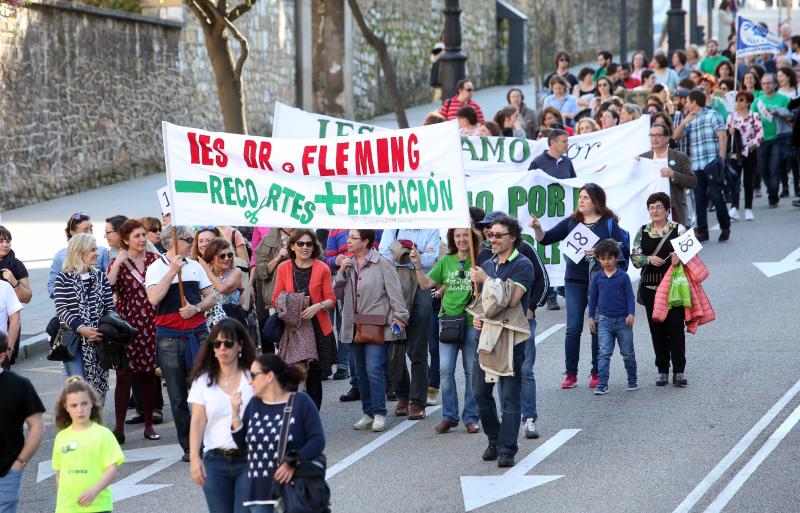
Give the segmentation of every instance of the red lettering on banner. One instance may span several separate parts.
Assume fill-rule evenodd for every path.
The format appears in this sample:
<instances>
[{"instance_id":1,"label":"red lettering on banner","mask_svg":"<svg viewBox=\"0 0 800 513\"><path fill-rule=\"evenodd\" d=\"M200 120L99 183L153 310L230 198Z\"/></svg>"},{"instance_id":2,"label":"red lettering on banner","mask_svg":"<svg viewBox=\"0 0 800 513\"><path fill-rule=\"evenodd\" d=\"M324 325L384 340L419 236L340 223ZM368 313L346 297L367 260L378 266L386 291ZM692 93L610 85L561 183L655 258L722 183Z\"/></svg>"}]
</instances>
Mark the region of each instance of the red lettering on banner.
<instances>
[{"instance_id":1,"label":"red lettering on banner","mask_svg":"<svg viewBox=\"0 0 800 513\"><path fill-rule=\"evenodd\" d=\"M391 142L391 148L392 170L394 172L401 172L405 171L404 166L404 158L403 137L392 137Z\"/></svg>"},{"instance_id":2,"label":"red lettering on banner","mask_svg":"<svg viewBox=\"0 0 800 513\"><path fill-rule=\"evenodd\" d=\"M303 173L305 176L309 175L308 166L314 163L314 154L317 150L317 146L311 145L304 148L303 154L301 162Z\"/></svg>"},{"instance_id":3,"label":"red lettering on banner","mask_svg":"<svg viewBox=\"0 0 800 513\"><path fill-rule=\"evenodd\" d=\"M247 139L244 141L243 156L245 162L248 167L253 169L257 167L256 158L256 143L252 140Z\"/></svg>"},{"instance_id":4,"label":"red lettering on banner","mask_svg":"<svg viewBox=\"0 0 800 513\"><path fill-rule=\"evenodd\" d=\"M254 140L246 139L244 143L243 157L247 166L253 169L261 168L262 170L267 169L273 172L273 168L269 160L270 159L272 147L270 141L261 141L258 143Z\"/></svg>"},{"instance_id":5,"label":"red lettering on banner","mask_svg":"<svg viewBox=\"0 0 800 513\"><path fill-rule=\"evenodd\" d=\"M375 174L375 170L373 161L370 141L357 141L355 144L355 158L356 175L360 175Z\"/></svg>"},{"instance_id":6,"label":"red lettering on banner","mask_svg":"<svg viewBox=\"0 0 800 513\"><path fill-rule=\"evenodd\" d=\"M319 175L322 176L334 176L334 170L326 168L327 146L322 144L319 149L319 161L318 159Z\"/></svg>"},{"instance_id":7,"label":"red lettering on banner","mask_svg":"<svg viewBox=\"0 0 800 513\"><path fill-rule=\"evenodd\" d=\"M378 173L389 173L388 139L384 138L376 139L378 167Z\"/></svg>"},{"instance_id":8,"label":"red lettering on banner","mask_svg":"<svg viewBox=\"0 0 800 513\"><path fill-rule=\"evenodd\" d=\"M273 172L273 169L269 161L271 154L272 147L270 142L266 141L261 141L259 152L259 164L262 169L267 169Z\"/></svg>"},{"instance_id":9,"label":"red lettering on banner","mask_svg":"<svg viewBox=\"0 0 800 513\"><path fill-rule=\"evenodd\" d=\"M336 147L336 171L337 175L347 175L348 173L346 166L346 162L348 161L348 154L347 156L348 144L346 143L338 143Z\"/></svg>"},{"instance_id":10,"label":"red lettering on banner","mask_svg":"<svg viewBox=\"0 0 800 513\"><path fill-rule=\"evenodd\" d=\"M408 162L411 170L416 170L419 166L419 162L420 158L418 149L413 149L419 142L415 133L410 133L408 140Z\"/></svg>"},{"instance_id":11,"label":"red lettering on banner","mask_svg":"<svg viewBox=\"0 0 800 513\"><path fill-rule=\"evenodd\" d=\"M191 132L187 133L191 148L190 151L192 164L201 164L205 166L211 166L215 163L212 157L212 150L216 150L219 156L217 158L217 165L224 167L227 162L227 157L222 150L224 149L224 141L221 139L215 139L212 149L211 138L208 134L202 134L198 136L194 133ZM221 159L224 163L220 164Z\"/></svg>"},{"instance_id":12,"label":"red lettering on banner","mask_svg":"<svg viewBox=\"0 0 800 513\"><path fill-rule=\"evenodd\" d=\"M224 139L220 138L216 138L213 143L213 148L216 150L217 156L215 159L217 167L223 168L227 166L228 158L224 151Z\"/></svg>"},{"instance_id":13,"label":"red lettering on banner","mask_svg":"<svg viewBox=\"0 0 800 513\"><path fill-rule=\"evenodd\" d=\"M199 147L198 143L196 139L196 134L193 132L188 132L187 136L190 146L190 156L192 164L200 164Z\"/></svg>"}]
</instances>

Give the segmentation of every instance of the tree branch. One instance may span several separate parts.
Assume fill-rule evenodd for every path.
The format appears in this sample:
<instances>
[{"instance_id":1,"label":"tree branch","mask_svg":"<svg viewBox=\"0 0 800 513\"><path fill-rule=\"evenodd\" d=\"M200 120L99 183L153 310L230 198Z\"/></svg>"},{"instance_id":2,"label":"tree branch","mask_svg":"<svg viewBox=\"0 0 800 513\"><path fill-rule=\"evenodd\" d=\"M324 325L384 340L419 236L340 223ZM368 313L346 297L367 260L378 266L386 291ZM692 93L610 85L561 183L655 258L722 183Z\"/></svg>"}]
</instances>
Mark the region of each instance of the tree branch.
<instances>
[{"instance_id":1,"label":"tree branch","mask_svg":"<svg viewBox=\"0 0 800 513\"><path fill-rule=\"evenodd\" d=\"M201 23L203 23L207 26L211 26L213 23L213 19L211 15L202 8L199 4L197 0L187 0L185 1Z\"/></svg>"},{"instance_id":2,"label":"tree branch","mask_svg":"<svg viewBox=\"0 0 800 513\"><path fill-rule=\"evenodd\" d=\"M249 55L249 44L247 40L226 16L222 16L221 20L239 42L240 44L240 55L237 61L234 72L237 80L241 80L241 76L244 63Z\"/></svg>"},{"instance_id":3,"label":"tree branch","mask_svg":"<svg viewBox=\"0 0 800 513\"><path fill-rule=\"evenodd\" d=\"M245 0L245 2L239 5L227 14L227 19L232 22L234 21L243 14L250 10L253 7L257 0Z\"/></svg>"}]
</instances>

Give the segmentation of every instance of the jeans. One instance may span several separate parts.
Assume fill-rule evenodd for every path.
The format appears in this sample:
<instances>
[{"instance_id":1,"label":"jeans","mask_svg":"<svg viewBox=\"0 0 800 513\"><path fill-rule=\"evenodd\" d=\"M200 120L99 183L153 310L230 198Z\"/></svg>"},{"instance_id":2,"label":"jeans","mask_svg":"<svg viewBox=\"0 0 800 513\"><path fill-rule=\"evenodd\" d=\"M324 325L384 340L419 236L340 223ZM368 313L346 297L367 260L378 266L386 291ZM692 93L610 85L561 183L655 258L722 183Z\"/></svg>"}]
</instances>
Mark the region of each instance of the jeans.
<instances>
[{"instance_id":1,"label":"jeans","mask_svg":"<svg viewBox=\"0 0 800 513\"><path fill-rule=\"evenodd\" d=\"M533 369L536 358L536 329L537 323L535 319L529 319L529 327L531 334L529 339L524 343L525 347L524 359L521 372L522 377L521 388L521 396L522 420L532 418L535 422L538 417L536 403L536 382Z\"/></svg>"},{"instance_id":2,"label":"jeans","mask_svg":"<svg viewBox=\"0 0 800 513\"><path fill-rule=\"evenodd\" d=\"M622 356L629 384L637 379L637 367L634 348L632 327L628 326L624 317L614 318L599 315L598 324L598 331L600 350L598 359L599 373L599 386L608 385L610 359L614 351L615 339L619 346L619 351Z\"/></svg>"},{"instance_id":3,"label":"jeans","mask_svg":"<svg viewBox=\"0 0 800 513\"><path fill-rule=\"evenodd\" d=\"M158 358L163 377L166 381L169 400L179 442L185 453L189 451L189 436L190 414L187 402L188 394L187 379L189 371L186 366L185 357L185 339L179 338L164 338L158 340ZM201 340L206 339L202 336Z\"/></svg>"},{"instance_id":4,"label":"jeans","mask_svg":"<svg viewBox=\"0 0 800 513\"><path fill-rule=\"evenodd\" d=\"M412 403L423 408L427 406L428 366L428 333L432 311L431 306L431 295L428 289L417 289L415 295L408 325L406 329L407 339L407 354L411 362L411 375L404 364L403 378L397 384L397 393L400 398L407 399Z\"/></svg>"},{"instance_id":5,"label":"jeans","mask_svg":"<svg viewBox=\"0 0 800 513\"><path fill-rule=\"evenodd\" d=\"M85 379L83 367L82 354L82 349L80 344L77 345L77 350L73 351L74 357L71 359L63 362L65 372L68 377L74 376L78 376Z\"/></svg>"},{"instance_id":6,"label":"jeans","mask_svg":"<svg viewBox=\"0 0 800 513\"><path fill-rule=\"evenodd\" d=\"M245 511L248 513L274 513L274 506L270 504L271 505L255 505L248 507Z\"/></svg>"},{"instance_id":7,"label":"jeans","mask_svg":"<svg viewBox=\"0 0 800 513\"><path fill-rule=\"evenodd\" d=\"M440 373L443 378L441 382L443 418L452 422L458 423L459 418L458 409L458 395L455 379L455 371L459 350L461 351L462 364L465 376L464 407L461 417L464 424L478 424L478 407L473 390L472 379L477 353L478 334L473 326L468 325L465 330L465 336L461 342L451 343L439 343L440 367Z\"/></svg>"},{"instance_id":8,"label":"jeans","mask_svg":"<svg viewBox=\"0 0 800 513\"><path fill-rule=\"evenodd\" d=\"M242 513L246 511L243 505L248 489L247 466L247 456L232 458L208 452L202 457L206 473L206 478L203 490L208 507L209 513Z\"/></svg>"},{"instance_id":9,"label":"jeans","mask_svg":"<svg viewBox=\"0 0 800 513\"><path fill-rule=\"evenodd\" d=\"M726 230L730 228L730 219L727 208L722 195L721 186L707 179L706 171L694 171L698 181L696 188L694 189L695 195L695 206L697 227L698 231L704 232L708 233L707 205L710 200L715 207L717 219L722 230Z\"/></svg>"},{"instance_id":10,"label":"jeans","mask_svg":"<svg viewBox=\"0 0 800 513\"><path fill-rule=\"evenodd\" d=\"M565 296L567 315L567 324L565 338L565 359L566 375L577 376L580 351L581 336L584 325L584 318L588 302L588 284L566 281L565 286ZM597 373L598 343L598 334L591 334L592 373Z\"/></svg>"},{"instance_id":11,"label":"jeans","mask_svg":"<svg viewBox=\"0 0 800 513\"><path fill-rule=\"evenodd\" d=\"M438 314L441 308L441 300L436 299L432 299L432 304L428 335L428 350L430 357L430 363L428 369L428 387L432 388L439 389L441 384L440 363L439 330L439 319Z\"/></svg>"},{"instance_id":12,"label":"jeans","mask_svg":"<svg viewBox=\"0 0 800 513\"><path fill-rule=\"evenodd\" d=\"M757 156L759 168L759 173L767 187L768 199L769 204L777 204L779 200L780 170L783 158L782 156L784 140L782 137L774 140L762 142L757 151Z\"/></svg>"},{"instance_id":13,"label":"jeans","mask_svg":"<svg viewBox=\"0 0 800 513\"><path fill-rule=\"evenodd\" d=\"M371 417L378 415L386 416L386 371L388 348L388 344L379 345L375 344L361 344L351 343L350 354L354 356L355 369L358 376L358 389L360 394L363 413Z\"/></svg>"},{"instance_id":14,"label":"jeans","mask_svg":"<svg viewBox=\"0 0 800 513\"><path fill-rule=\"evenodd\" d=\"M337 354L338 358L336 363L337 367L337 370L342 369L349 370L349 344L342 343L340 336L342 319L341 312L341 301L337 301L334 308L329 311L329 317L337 339Z\"/></svg>"},{"instance_id":15,"label":"jeans","mask_svg":"<svg viewBox=\"0 0 800 513\"><path fill-rule=\"evenodd\" d=\"M348 361L350 376L350 383L351 387L358 388L358 375L356 369L355 359L354 355L350 349L350 344L341 344L342 346L346 346L348 355Z\"/></svg>"},{"instance_id":16,"label":"jeans","mask_svg":"<svg viewBox=\"0 0 800 513\"><path fill-rule=\"evenodd\" d=\"M496 402L493 395L494 383L486 383L485 374L476 357L473 375L473 387L479 408L481 423L490 444L496 444L499 453L514 456L518 450L517 438L519 433L521 408L520 402L521 370L525 355L524 343L514 345L513 354L513 364L514 376L499 377L499 383L502 383L501 391L502 409L502 421L498 419Z\"/></svg>"},{"instance_id":17,"label":"jeans","mask_svg":"<svg viewBox=\"0 0 800 513\"><path fill-rule=\"evenodd\" d=\"M21 483L22 472L14 469L9 469L6 475L0 478L0 513L16 513L18 505Z\"/></svg>"}]
</instances>

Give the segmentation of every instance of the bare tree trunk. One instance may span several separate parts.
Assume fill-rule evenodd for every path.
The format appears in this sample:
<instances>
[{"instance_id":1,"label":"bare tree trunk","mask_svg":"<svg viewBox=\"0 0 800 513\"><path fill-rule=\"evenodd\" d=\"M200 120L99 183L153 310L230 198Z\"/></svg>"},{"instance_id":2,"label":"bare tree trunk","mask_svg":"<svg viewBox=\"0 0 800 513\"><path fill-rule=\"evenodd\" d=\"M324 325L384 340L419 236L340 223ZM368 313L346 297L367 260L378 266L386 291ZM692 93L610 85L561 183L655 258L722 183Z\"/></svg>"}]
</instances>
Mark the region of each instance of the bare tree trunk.
<instances>
[{"instance_id":1,"label":"bare tree trunk","mask_svg":"<svg viewBox=\"0 0 800 513\"><path fill-rule=\"evenodd\" d=\"M357 0L347 0L353 15L360 29L362 34L370 45L374 48L379 58L383 72L386 89L392 102L399 128L408 128L409 126L395 72L393 63L389 54L385 41L377 36L369 27L366 23Z\"/></svg>"}]
</instances>

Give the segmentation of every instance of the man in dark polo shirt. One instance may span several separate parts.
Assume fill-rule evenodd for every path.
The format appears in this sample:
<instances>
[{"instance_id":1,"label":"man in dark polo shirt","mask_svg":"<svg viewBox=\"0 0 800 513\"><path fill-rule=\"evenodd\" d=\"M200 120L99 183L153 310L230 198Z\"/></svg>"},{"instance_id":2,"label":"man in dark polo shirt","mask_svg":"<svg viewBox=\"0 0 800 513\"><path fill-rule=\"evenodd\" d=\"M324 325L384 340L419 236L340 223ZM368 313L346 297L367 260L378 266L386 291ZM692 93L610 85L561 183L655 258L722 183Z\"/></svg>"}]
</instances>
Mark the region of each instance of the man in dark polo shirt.
<instances>
[{"instance_id":1,"label":"man in dark polo shirt","mask_svg":"<svg viewBox=\"0 0 800 513\"><path fill-rule=\"evenodd\" d=\"M533 159L528 170L540 170L557 179L562 179L575 178L576 174L570 159L567 155L568 145L568 135L564 130L558 129L552 129L547 137L549 149Z\"/></svg>"},{"instance_id":2,"label":"man in dark polo shirt","mask_svg":"<svg viewBox=\"0 0 800 513\"><path fill-rule=\"evenodd\" d=\"M522 369L525 356L525 343L517 343L513 349L513 376L500 376L499 381L503 404L502 421L498 420L495 401L493 395L494 383L487 383L484 370L477 364L473 376L473 390L479 406L481 422L490 444L482 456L485 461L497 459L499 467L510 467L514 465L514 457L518 449L517 439L521 416L521 401ZM476 267L471 270L471 279L482 286L487 280L497 278L503 281L511 280L516 286L507 307L514 308L520 305L527 312L530 296L529 286L532 281L534 272L532 262L521 255L517 249L522 242L522 230L517 220L509 217L501 217L493 221L489 234L492 245L493 256L480 267ZM475 316L473 323L474 327L479 330L483 328L483 322Z\"/></svg>"},{"instance_id":3,"label":"man in dark polo shirt","mask_svg":"<svg viewBox=\"0 0 800 513\"><path fill-rule=\"evenodd\" d=\"M13 513L17 511L22 474L25 467L37 450L43 438L44 432L43 413L45 409L31 382L27 379L0 367L0 442L0 503L0 510L4 513ZM11 353L6 335L0 331L0 364L10 357ZM27 439L23 432L23 423L27 424L28 434Z\"/></svg>"}]
</instances>

